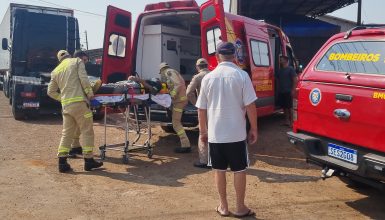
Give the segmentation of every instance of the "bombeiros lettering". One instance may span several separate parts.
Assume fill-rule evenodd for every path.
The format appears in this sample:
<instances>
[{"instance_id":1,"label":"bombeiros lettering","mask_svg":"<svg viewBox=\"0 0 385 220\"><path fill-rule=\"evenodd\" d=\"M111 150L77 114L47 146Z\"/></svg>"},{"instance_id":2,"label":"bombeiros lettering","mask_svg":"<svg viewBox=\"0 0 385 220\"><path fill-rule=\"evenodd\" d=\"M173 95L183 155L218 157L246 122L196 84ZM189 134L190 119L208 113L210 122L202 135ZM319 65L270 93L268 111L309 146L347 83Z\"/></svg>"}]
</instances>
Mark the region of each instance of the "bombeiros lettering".
<instances>
[{"instance_id":1,"label":"bombeiros lettering","mask_svg":"<svg viewBox=\"0 0 385 220\"><path fill-rule=\"evenodd\" d=\"M368 53L331 53L329 56L329 60L334 61L347 61L366 62L377 62L380 60L381 56L381 54L376 54L372 53L366 54Z\"/></svg>"}]
</instances>

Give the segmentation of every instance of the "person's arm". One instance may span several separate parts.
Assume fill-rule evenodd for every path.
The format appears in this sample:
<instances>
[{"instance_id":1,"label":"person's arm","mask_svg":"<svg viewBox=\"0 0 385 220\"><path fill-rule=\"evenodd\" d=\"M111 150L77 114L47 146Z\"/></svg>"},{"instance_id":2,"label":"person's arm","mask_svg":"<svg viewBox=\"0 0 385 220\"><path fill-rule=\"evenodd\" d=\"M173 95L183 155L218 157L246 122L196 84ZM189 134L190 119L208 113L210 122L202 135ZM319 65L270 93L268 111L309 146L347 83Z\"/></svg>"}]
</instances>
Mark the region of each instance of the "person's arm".
<instances>
[{"instance_id":1,"label":"person's arm","mask_svg":"<svg viewBox=\"0 0 385 220\"><path fill-rule=\"evenodd\" d=\"M199 78L195 75L192 79L188 86L186 91L186 95L189 101L194 105L196 104L197 99L196 94L196 90L198 86L199 82L198 84L198 79L196 78Z\"/></svg>"},{"instance_id":2,"label":"person's arm","mask_svg":"<svg viewBox=\"0 0 385 220\"><path fill-rule=\"evenodd\" d=\"M243 72L244 79L243 94L243 103L246 109L247 116L250 124L250 129L248 133L248 143L250 144L254 144L257 140L257 114L255 102L257 99L253 85L251 81L251 80L246 72Z\"/></svg>"},{"instance_id":3,"label":"person's arm","mask_svg":"<svg viewBox=\"0 0 385 220\"><path fill-rule=\"evenodd\" d=\"M207 120L207 110L205 109L198 109L198 115L199 127L199 131L200 137L202 142L206 144L208 143L208 137Z\"/></svg>"},{"instance_id":4,"label":"person's arm","mask_svg":"<svg viewBox=\"0 0 385 220\"><path fill-rule=\"evenodd\" d=\"M177 75L178 73L173 71L172 69L173 73L170 77L169 75L169 80L171 81L172 85L171 87L169 84L171 83L168 83L169 88L170 89L171 89L169 93L171 97L172 98L173 98L178 94L180 89L182 85L181 83L182 83L179 79L178 75ZM168 74L167 72L166 74ZM184 84L184 81L183 82Z\"/></svg>"},{"instance_id":5,"label":"person's arm","mask_svg":"<svg viewBox=\"0 0 385 220\"><path fill-rule=\"evenodd\" d=\"M89 81L85 67L84 62L79 59L77 59L78 68L77 71L79 76L80 82L84 92L87 96L88 99L91 99L94 95L91 85Z\"/></svg>"},{"instance_id":6,"label":"person's arm","mask_svg":"<svg viewBox=\"0 0 385 220\"><path fill-rule=\"evenodd\" d=\"M51 75L51 79L49 85L48 83L47 95L53 99L59 101L61 101L61 96L59 92L57 91L59 91L59 87L57 83L54 78L54 74L56 73L52 73Z\"/></svg>"},{"instance_id":7,"label":"person's arm","mask_svg":"<svg viewBox=\"0 0 385 220\"><path fill-rule=\"evenodd\" d=\"M203 143L207 144L208 142L208 130L207 123L208 125L207 110L208 102L207 93L206 88L207 90L207 84L205 80L203 79L201 83L201 90L198 98L196 104L197 109L198 107L198 118L199 126L200 138Z\"/></svg>"},{"instance_id":8,"label":"person's arm","mask_svg":"<svg viewBox=\"0 0 385 220\"><path fill-rule=\"evenodd\" d=\"M144 88L150 91L150 93L155 93L154 88L150 85L144 80L138 77L134 76L129 76L128 80L140 83L144 86Z\"/></svg>"},{"instance_id":9,"label":"person's arm","mask_svg":"<svg viewBox=\"0 0 385 220\"><path fill-rule=\"evenodd\" d=\"M250 144L254 144L257 140L258 136L257 129L257 113L255 103L254 105L254 102L245 107L247 108L246 109L247 115L250 125L250 129L248 135L248 143Z\"/></svg>"}]
</instances>

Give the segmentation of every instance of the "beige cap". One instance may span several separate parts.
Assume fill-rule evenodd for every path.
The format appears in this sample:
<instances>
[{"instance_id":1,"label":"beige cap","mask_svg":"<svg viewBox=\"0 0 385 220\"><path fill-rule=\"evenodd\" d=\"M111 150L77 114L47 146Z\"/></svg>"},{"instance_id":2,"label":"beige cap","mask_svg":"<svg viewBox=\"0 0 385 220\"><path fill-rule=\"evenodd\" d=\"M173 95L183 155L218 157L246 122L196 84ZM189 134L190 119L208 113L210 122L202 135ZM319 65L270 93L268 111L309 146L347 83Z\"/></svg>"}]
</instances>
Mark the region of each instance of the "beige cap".
<instances>
[{"instance_id":1,"label":"beige cap","mask_svg":"<svg viewBox=\"0 0 385 220\"><path fill-rule=\"evenodd\" d=\"M169 67L168 63L164 62L162 62L159 67L160 71L161 70L164 68Z\"/></svg>"},{"instance_id":2,"label":"beige cap","mask_svg":"<svg viewBox=\"0 0 385 220\"><path fill-rule=\"evenodd\" d=\"M208 65L208 63L206 59L205 58L201 58L197 60L196 65L196 66L201 65L206 65L204 64Z\"/></svg>"},{"instance_id":3,"label":"beige cap","mask_svg":"<svg viewBox=\"0 0 385 220\"><path fill-rule=\"evenodd\" d=\"M59 62L60 62L66 58L70 57L70 54L65 50L60 50L57 54L57 58Z\"/></svg>"}]
</instances>

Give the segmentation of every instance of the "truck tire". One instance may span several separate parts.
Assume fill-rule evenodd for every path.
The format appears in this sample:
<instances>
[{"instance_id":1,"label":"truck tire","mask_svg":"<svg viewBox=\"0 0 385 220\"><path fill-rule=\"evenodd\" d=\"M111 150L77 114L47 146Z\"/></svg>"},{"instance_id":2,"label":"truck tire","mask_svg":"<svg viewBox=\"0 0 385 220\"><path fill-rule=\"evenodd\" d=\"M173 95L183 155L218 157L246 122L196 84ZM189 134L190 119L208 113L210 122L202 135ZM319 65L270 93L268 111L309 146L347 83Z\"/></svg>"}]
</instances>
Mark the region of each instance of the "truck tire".
<instances>
[{"instance_id":1,"label":"truck tire","mask_svg":"<svg viewBox=\"0 0 385 220\"><path fill-rule=\"evenodd\" d=\"M167 133L175 133L175 132L172 125L161 125L161 129Z\"/></svg>"},{"instance_id":2,"label":"truck tire","mask_svg":"<svg viewBox=\"0 0 385 220\"><path fill-rule=\"evenodd\" d=\"M9 95L9 101L8 99L9 105L12 105L13 95ZM12 91L12 89L9 85L8 94L13 94Z\"/></svg>"},{"instance_id":3,"label":"truck tire","mask_svg":"<svg viewBox=\"0 0 385 220\"><path fill-rule=\"evenodd\" d=\"M7 78L4 78L3 86L3 90L4 94L8 99L9 97L9 84Z\"/></svg>"},{"instance_id":4,"label":"truck tire","mask_svg":"<svg viewBox=\"0 0 385 220\"><path fill-rule=\"evenodd\" d=\"M12 113L14 117L15 120L24 120L26 115L24 111L17 108L17 104L15 100L15 94L16 94L15 90L15 86L14 84L12 91L12 98L11 96L10 99L11 101L11 97L13 100L11 105L12 107Z\"/></svg>"}]
</instances>

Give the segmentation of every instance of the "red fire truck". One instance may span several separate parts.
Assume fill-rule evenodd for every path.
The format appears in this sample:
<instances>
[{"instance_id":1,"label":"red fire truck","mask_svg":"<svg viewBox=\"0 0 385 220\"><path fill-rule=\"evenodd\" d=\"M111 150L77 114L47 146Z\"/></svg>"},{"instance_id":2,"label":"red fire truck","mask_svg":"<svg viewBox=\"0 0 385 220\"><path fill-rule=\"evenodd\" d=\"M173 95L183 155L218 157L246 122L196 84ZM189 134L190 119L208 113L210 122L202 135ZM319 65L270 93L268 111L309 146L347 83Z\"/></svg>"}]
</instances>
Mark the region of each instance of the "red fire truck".
<instances>
[{"instance_id":1,"label":"red fire truck","mask_svg":"<svg viewBox=\"0 0 385 220\"><path fill-rule=\"evenodd\" d=\"M271 114L276 110L276 98L275 73L279 68L279 55L288 55L291 64L295 67L293 51L286 35L278 27L256 20L224 12L223 0L210 0L200 6L193 0L170 1L147 5L144 12L138 16L134 31L132 31L131 13L112 6L108 6L105 30L102 79L104 83L114 82L127 79L129 75L136 72L141 78L146 79L159 76L159 64L164 61L182 74L187 84L191 79L195 71L195 63L198 58L203 57L209 61L210 69L216 68L217 62L215 56L216 45L221 41L229 41L234 43L237 49L236 56L236 63L243 69L248 72L255 88L256 93L259 98L256 103L258 116L263 116ZM197 125L196 113L187 108L182 119L185 125Z\"/></svg>"},{"instance_id":2,"label":"red fire truck","mask_svg":"<svg viewBox=\"0 0 385 220\"><path fill-rule=\"evenodd\" d=\"M294 100L294 123L293 132L289 132L288 136L292 143L297 144L303 147L307 161L320 165L323 169L322 176L326 178L335 175L349 178L385 190L385 109L385 29L383 25L373 25L369 26L359 26L348 32L338 34L329 39L314 57L301 75L297 89L297 96Z\"/></svg>"}]
</instances>

